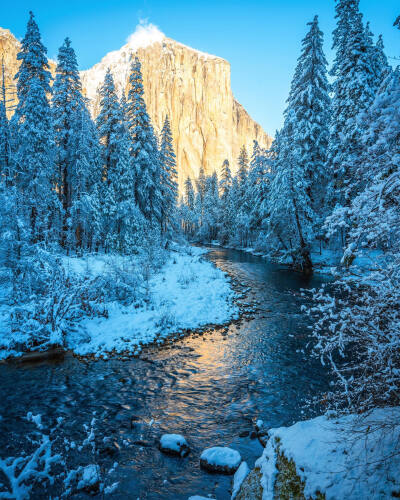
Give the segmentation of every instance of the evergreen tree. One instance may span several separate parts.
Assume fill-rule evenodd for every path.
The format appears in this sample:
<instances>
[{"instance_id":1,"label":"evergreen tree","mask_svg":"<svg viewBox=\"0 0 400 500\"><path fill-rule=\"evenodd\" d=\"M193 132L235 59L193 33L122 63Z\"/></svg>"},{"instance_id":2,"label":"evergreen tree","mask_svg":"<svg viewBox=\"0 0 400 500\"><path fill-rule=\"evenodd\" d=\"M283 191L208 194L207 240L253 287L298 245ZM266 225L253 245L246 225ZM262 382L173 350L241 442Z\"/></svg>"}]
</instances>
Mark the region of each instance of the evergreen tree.
<instances>
[{"instance_id":1,"label":"evergreen tree","mask_svg":"<svg viewBox=\"0 0 400 500\"><path fill-rule=\"evenodd\" d=\"M176 158L173 147L172 136L168 114L165 119L161 134L160 161L161 159L161 198L162 202L161 209L161 216L163 231L165 232L172 223L176 206L178 195L177 175L176 166Z\"/></svg>"},{"instance_id":2,"label":"evergreen tree","mask_svg":"<svg viewBox=\"0 0 400 500\"><path fill-rule=\"evenodd\" d=\"M328 165L334 177L329 193L330 203L333 207L338 200L338 191L342 186L343 181L339 175L341 168L339 155L342 147L342 134L348 118L345 111L346 97L346 82L344 70L344 65L347 58L348 50L348 42L354 20L358 12L358 8L359 0L336 0L336 11L337 26L333 32L333 44L332 48L337 51L330 74L334 79L332 86L333 94L330 135L328 154Z\"/></svg>"},{"instance_id":3,"label":"evergreen tree","mask_svg":"<svg viewBox=\"0 0 400 500\"><path fill-rule=\"evenodd\" d=\"M248 187L246 195L247 200L246 203L251 217L249 222L252 229L260 228L266 216L267 208L267 203L269 194L270 174L269 161L266 153L262 151L257 141L253 140L253 150L250 163Z\"/></svg>"},{"instance_id":4,"label":"evergreen tree","mask_svg":"<svg viewBox=\"0 0 400 500\"><path fill-rule=\"evenodd\" d=\"M239 183L244 190L247 178L249 165L249 161L247 151L244 145L241 148L238 159L238 174L237 172Z\"/></svg>"},{"instance_id":5,"label":"evergreen tree","mask_svg":"<svg viewBox=\"0 0 400 500\"><path fill-rule=\"evenodd\" d=\"M211 241L216 238L218 229L219 211L218 177L215 171L214 173L206 178L204 200L203 199L201 229L199 235L202 241Z\"/></svg>"},{"instance_id":6,"label":"evergreen tree","mask_svg":"<svg viewBox=\"0 0 400 500\"><path fill-rule=\"evenodd\" d=\"M31 87L30 82L34 79L38 81L34 83L41 87L46 95L51 94L50 82L52 78L49 70L49 66L46 54L47 50L42 43L39 29L32 12L30 11L26 34L21 43L21 49L17 56L17 60L21 61L19 69L15 77L17 81L17 94L19 103L16 110L16 114L19 119L19 113L23 112L25 99L27 98Z\"/></svg>"},{"instance_id":7,"label":"evergreen tree","mask_svg":"<svg viewBox=\"0 0 400 500\"><path fill-rule=\"evenodd\" d=\"M285 113L285 121L284 126L279 136L280 144L278 148L280 154L276 157L274 168L276 172L271 184L268 206L268 219L269 237L272 254L284 260L288 258L292 260L294 267L308 273L312 271L312 265L310 253L313 234L312 228L314 217L309 197L307 193L308 182L305 175L305 171L300 161L297 148L292 148L292 138L296 131L294 127L296 122L294 109L288 108Z\"/></svg>"},{"instance_id":8,"label":"evergreen tree","mask_svg":"<svg viewBox=\"0 0 400 500\"><path fill-rule=\"evenodd\" d=\"M161 170L156 138L146 109L140 60L136 56L132 63L129 81L130 86L127 101L127 117L128 125L132 140L131 154L135 175L135 197L137 205L146 218L152 220L161 220L161 193L160 186Z\"/></svg>"},{"instance_id":9,"label":"evergreen tree","mask_svg":"<svg viewBox=\"0 0 400 500\"><path fill-rule=\"evenodd\" d=\"M341 43L337 47L337 55L334 67L336 71L336 80L334 84L333 119L329 157L335 175L335 198L339 203L348 205L351 198L358 189L353 184L356 163L361 150L361 128L358 119L359 114L368 108L372 102L382 79L382 75L377 75L376 51L372 45L372 39L367 33L362 22L362 16L358 10L358 2L340 0L337 7L339 18L337 32L342 25L346 26L346 33L342 33Z\"/></svg>"},{"instance_id":10,"label":"evergreen tree","mask_svg":"<svg viewBox=\"0 0 400 500\"><path fill-rule=\"evenodd\" d=\"M196 180L196 184L197 194L198 194L201 206L203 205L204 197L205 197L206 185L206 177L204 169L203 165L202 167L201 165L198 178Z\"/></svg>"},{"instance_id":11,"label":"evergreen tree","mask_svg":"<svg viewBox=\"0 0 400 500\"><path fill-rule=\"evenodd\" d=\"M68 244L73 248L95 250L99 248L102 231L102 203L100 203L100 197L102 193L102 170L100 145L96 127L90 116L84 101L82 101L79 109L75 110L71 131L71 150L75 152L71 159L70 174L71 195L70 216L68 220Z\"/></svg>"},{"instance_id":12,"label":"evergreen tree","mask_svg":"<svg viewBox=\"0 0 400 500\"><path fill-rule=\"evenodd\" d=\"M222 166L221 171L221 179L219 189L220 187L221 197L224 203L225 203L229 193L229 190L232 184L232 176L228 159L225 159Z\"/></svg>"},{"instance_id":13,"label":"evergreen tree","mask_svg":"<svg viewBox=\"0 0 400 500\"><path fill-rule=\"evenodd\" d=\"M81 110L84 105L81 90L81 84L75 52L68 37L59 50L56 74L53 90L52 110L54 129L54 134L56 146L56 161L58 172L58 177L57 181L59 197L63 207L64 215L62 242L64 246L67 237L68 225L73 199L73 178L76 177L74 170L77 158L81 153L76 149L81 147L74 134L74 130L77 126L76 121L81 122ZM81 130L79 124L77 130Z\"/></svg>"},{"instance_id":14,"label":"evergreen tree","mask_svg":"<svg viewBox=\"0 0 400 500\"><path fill-rule=\"evenodd\" d=\"M330 107L329 86L327 78L327 62L323 50L323 35L318 26L318 17L316 16L313 21L309 23L310 29L302 43L302 52L298 62L298 67L302 69L295 75L294 86L296 91L290 99L289 106L294 110L295 130L292 147L296 147L296 153L304 171L307 194L314 212L322 214L325 200L325 193L324 188L327 184L329 177L326 167L326 159L329 137L329 125Z\"/></svg>"},{"instance_id":15,"label":"evergreen tree","mask_svg":"<svg viewBox=\"0 0 400 500\"><path fill-rule=\"evenodd\" d=\"M103 149L102 155L103 159L103 179L108 180L108 171L116 169L116 165L118 161L120 152L120 138L124 133L124 128L123 117L120 103L116 91L112 74L109 68L108 68L102 85L99 90L100 100L100 111L96 121L98 132Z\"/></svg>"},{"instance_id":16,"label":"evergreen tree","mask_svg":"<svg viewBox=\"0 0 400 500\"><path fill-rule=\"evenodd\" d=\"M47 96L51 91L49 83L50 79L45 47L41 43L40 34L32 13L31 12L27 28L27 32L21 44L21 50L17 57L21 64L17 75L17 91L19 100L13 120L17 136L15 158L15 172L18 189L30 195L23 197L24 210L30 221L31 235L31 241L53 241L59 238L60 229L61 209L54 187L56 178L55 153L51 112Z\"/></svg>"},{"instance_id":17,"label":"evergreen tree","mask_svg":"<svg viewBox=\"0 0 400 500\"><path fill-rule=\"evenodd\" d=\"M185 181L184 188L184 194L182 212L183 225L183 229L185 233L192 237L194 235L195 227L194 228L195 220L194 216L195 202L195 194L192 181L188 176Z\"/></svg>"}]
</instances>

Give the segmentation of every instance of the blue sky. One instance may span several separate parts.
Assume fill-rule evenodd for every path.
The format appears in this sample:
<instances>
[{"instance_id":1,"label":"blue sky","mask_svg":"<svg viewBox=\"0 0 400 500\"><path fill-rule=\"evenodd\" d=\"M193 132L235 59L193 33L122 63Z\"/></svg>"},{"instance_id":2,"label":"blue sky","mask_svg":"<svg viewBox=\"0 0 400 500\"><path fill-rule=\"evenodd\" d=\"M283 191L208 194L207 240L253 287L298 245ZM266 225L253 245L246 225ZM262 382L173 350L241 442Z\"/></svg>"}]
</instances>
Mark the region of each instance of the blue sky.
<instances>
[{"instance_id":1,"label":"blue sky","mask_svg":"<svg viewBox=\"0 0 400 500\"><path fill-rule=\"evenodd\" d=\"M306 25L315 14L319 14L321 27L325 34L325 46L328 60L332 60L331 45L331 33L334 26L334 0L263 0L231 1L209 0L184 2L177 0L110 0L106 1L76 0L49 2L37 0L33 2L23 0L2 9L1 26L9 29L20 39L24 34L29 10L34 10L49 56L55 58L59 46L66 35L70 37L77 52L80 68L85 69L97 62L109 51L120 48L132 32L140 19L146 19L157 26L169 37L200 50L223 57L231 63L233 92L255 120L261 124L268 133L273 134L282 122L282 115L292 75L300 49L300 43L306 32ZM400 32L392 27L393 21L400 12L399 0L360 0L360 7L375 34L383 33L388 56L400 57Z\"/></svg>"}]
</instances>

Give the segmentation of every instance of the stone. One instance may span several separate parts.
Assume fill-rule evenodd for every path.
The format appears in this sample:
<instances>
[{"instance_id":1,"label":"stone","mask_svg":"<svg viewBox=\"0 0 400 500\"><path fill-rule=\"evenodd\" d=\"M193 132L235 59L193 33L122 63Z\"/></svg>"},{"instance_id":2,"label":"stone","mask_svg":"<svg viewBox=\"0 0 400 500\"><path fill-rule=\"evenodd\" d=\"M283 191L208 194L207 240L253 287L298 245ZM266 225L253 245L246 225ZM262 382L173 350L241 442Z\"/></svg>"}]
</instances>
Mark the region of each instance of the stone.
<instances>
[{"instance_id":1,"label":"stone","mask_svg":"<svg viewBox=\"0 0 400 500\"><path fill-rule=\"evenodd\" d=\"M187 455L190 451L188 444L184 436L177 434L165 434L160 438L159 447L160 451L167 454L183 457Z\"/></svg>"},{"instance_id":2,"label":"stone","mask_svg":"<svg viewBox=\"0 0 400 500\"><path fill-rule=\"evenodd\" d=\"M256 467L256 468L251 471L241 485L239 491L236 495L235 500L262 500L263 494L263 488L261 482L262 478L262 474L260 469Z\"/></svg>"},{"instance_id":3,"label":"stone","mask_svg":"<svg viewBox=\"0 0 400 500\"><path fill-rule=\"evenodd\" d=\"M239 452L228 447L212 447L203 451L200 458L200 466L207 471L212 472L226 474L234 474L238 468L242 460Z\"/></svg>"}]
</instances>

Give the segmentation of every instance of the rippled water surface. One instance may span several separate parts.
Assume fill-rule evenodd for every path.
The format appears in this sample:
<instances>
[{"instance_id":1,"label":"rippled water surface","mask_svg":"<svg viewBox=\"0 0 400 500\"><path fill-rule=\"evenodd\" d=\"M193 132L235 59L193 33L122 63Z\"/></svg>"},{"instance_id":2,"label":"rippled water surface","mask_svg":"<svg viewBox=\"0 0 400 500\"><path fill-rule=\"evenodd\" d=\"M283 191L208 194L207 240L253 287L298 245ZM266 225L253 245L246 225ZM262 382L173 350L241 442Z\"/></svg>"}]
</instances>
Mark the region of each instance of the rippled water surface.
<instances>
[{"instance_id":1,"label":"rippled water surface","mask_svg":"<svg viewBox=\"0 0 400 500\"><path fill-rule=\"evenodd\" d=\"M260 417L269 426L287 425L308 415L302 408L304 399L323 392L327 385L326 375L320 365L302 352L308 341L307 320L299 309L304 300L300 295L301 288L318 286L323 281L321 277L306 279L300 275L266 262L260 258L234 250L211 249L209 258L243 285L251 288L245 301L260 301L254 319L231 325L226 336L217 331L189 336L166 347L150 349L139 359L82 362L69 355L60 363L47 363L31 366L0 365L1 392L0 411L0 458L7 446L10 455L16 452L25 428L24 419L28 410L46 417L64 416L66 423L64 429L69 437L79 434L84 422L90 422L93 412L99 417L99 434L113 437L116 442L129 441L130 445L122 448L111 460L119 463L118 479L120 484L112 498L153 499L186 499L192 494L211 494L220 500L230 499L231 477L211 475L199 469L199 455L204 448L215 445L228 445L238 449L251 468L263 449L258 441L239 435L252 430L254 421ZM183 459L165 456L158 451L155 440L164 432L183 433L191 446L191 454Z\"/></svg>"}]
</instances>

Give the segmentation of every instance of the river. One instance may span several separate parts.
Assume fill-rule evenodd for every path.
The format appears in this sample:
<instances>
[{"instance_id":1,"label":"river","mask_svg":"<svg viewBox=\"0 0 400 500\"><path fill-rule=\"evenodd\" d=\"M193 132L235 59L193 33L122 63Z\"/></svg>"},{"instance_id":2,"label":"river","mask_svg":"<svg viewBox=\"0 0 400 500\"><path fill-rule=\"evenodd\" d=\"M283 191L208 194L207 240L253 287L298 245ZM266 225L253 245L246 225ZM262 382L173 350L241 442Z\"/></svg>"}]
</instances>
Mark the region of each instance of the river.
<instances>
[{"instance_id":1,"label":"river","mask_svg":"<svg viewBox=\"0 0 400 500\"><path fill-rule=\"evenodd\" d=\"M257 257L238 251L212 248L208 256L219 268L228 273L245 288L250 288L245 301L258 304L254 318L231 324L226 336L219 329L200 335L190 335L167 346L145 350L141 358L83 362L68 354L61 362L24 366L9 364L0 365L1 390L0 415L0 458L17 452L27 427L25 417L28 411L43 414L43 420L63 416L66 436L78 438L84 422L89 423L95 411L98 419L98 436L109 436L121 447L114 456L103 460L119 463L117 479L120 483L112 498L185 500L191 495L213 495L219 500L230 499L231 477L207 474L199 468L199 455L204 448L216 445L230 446L238 450L251 468L263 449L258 441L245 434L252 430L255 420L260 418L269 426L283 426L312 415L312 410L304 408L304 400L324 392L328 384L327 375L319 363L308 356L306 346L309 341L308 319L299 309L304 300L299 289L318 286L325 280L320 276L307 278ZM156 441L163 432L184 434L191 447L191 454L183 459L166 456L157 450ZM34 498L46 498L44 491L35 493ZM73 498L87 498L82 493Z\"/></svg>"}]
</instances>

